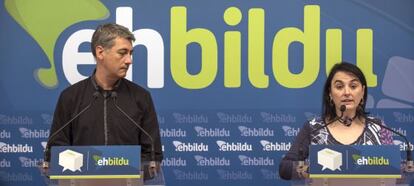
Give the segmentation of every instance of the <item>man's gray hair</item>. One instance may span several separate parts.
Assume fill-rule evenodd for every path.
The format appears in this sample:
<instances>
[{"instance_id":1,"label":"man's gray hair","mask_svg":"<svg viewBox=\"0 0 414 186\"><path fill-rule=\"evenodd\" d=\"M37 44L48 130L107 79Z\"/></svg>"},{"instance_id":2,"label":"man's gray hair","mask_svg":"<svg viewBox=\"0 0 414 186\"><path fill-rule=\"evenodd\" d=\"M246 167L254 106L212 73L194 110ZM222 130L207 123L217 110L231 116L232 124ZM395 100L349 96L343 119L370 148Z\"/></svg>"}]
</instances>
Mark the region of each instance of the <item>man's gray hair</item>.
<instances>
[{"instance_id":1,"label":"man's gray hair","mask_svg":"<svg viewBox=\"0 0 414 186\"><path fill-rule=\"evenodd\" d=\"M96 52L95 50L97 46L101 46L105 49L107 49L113 47L115 38L119 37L122 38L129 40L131 42L135 41L135 38L133 34L125 27L124 26L113 23L106 23L108 24L99 25L95 31L92 37L91 45L91 49L94 57L96 57Z\"/></svg>"}]
</instances>

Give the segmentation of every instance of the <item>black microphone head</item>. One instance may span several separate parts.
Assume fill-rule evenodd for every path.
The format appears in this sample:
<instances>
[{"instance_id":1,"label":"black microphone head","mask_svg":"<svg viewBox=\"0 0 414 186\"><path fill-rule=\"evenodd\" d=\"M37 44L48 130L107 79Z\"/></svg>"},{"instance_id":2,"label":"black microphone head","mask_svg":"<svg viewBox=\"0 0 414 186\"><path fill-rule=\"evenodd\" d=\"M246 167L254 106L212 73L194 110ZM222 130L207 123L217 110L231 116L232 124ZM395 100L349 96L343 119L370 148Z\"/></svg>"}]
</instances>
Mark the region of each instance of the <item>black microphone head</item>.
<instances>
[{"instance_id":1,"label":"black microphone head","mask_svg":"<svg viewBox=\"0 0 414 186\"><path fill-rule=\"evenodd\" d=\"M340 107L340 111L343 112L345 112L346 108L346 106L345 105L341 105Z\"/></svg>"}]
</instances>

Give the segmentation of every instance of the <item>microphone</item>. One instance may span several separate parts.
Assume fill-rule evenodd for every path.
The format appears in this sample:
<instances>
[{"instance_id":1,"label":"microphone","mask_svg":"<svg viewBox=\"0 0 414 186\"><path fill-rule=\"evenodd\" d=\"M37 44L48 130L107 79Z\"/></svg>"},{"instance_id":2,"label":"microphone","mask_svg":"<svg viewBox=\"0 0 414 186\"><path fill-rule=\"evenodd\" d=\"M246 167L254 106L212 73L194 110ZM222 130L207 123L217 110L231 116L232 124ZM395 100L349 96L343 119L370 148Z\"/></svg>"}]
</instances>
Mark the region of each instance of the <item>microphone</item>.
<instances>
[{"instance_id":1,"label":"microphone","mask_svg":"<svg viewBox=\"0 0 414 186\"><path fill-rule=\"evenodd\" d=\"M151 160L149 163L149 175L151 178L155 175L156 177L157 173L156 169L157 167L155 157L154 142L152 136L146 131L137 123L122 109L118 106L117 101L117 93L113 91L112 93L111 91L111 96L114 102L115 107L126 117L141 131L150 139L151 145Z\"/></svg>"},{"instance_id":2,"label":"microphone","mask_svg":"<svg viewBox=\"0 0 414 186\"><path fill-rule=\"evenodd\" d=\"M340 120L343 116L346 109L346 106L345 105L341 105L340 108L341 113L339 117L338 116L333 120L329 122L324 125L317 128L313 130L313 132L317 131L325 127L326 127L331 124L335 122L336 121ZM345 126L351 126L349 125L351 124L347 125ZM352 121L351 122L352 124Z\"/></svg>"},{"instance_id":3,"label":"microphone","mask_svg":"<svg viewBox=\"0 0 414 186\"><path fill-rule=\"evenodd\" d=\"M381 123L380 121L373 119L371 119L367 117L365 117L366 120L373 123L378 125L387 130L393 132L393 133L398 135L402 137L405 141L407 145L406 154L407 158L406 159L406 164L405 171L408 172L414 172L414 164L412 159L411 148L410 144L406 136L397 131L393 130L393 129L386 126L382 124Z\"/></svg>"},{"instance_id":4,"label":"microphone","mask_svg":"<svg viewBox=\"0 0 414 186\"><path fill-rule=\"evenodd\" d=\"M304 150L303 148L299 148L297 161L296 172L297 172L299 177L302 178L307 178L308 176L307 172L308 170L308 165L305 164L305 159ZM329 122L324 125L317 128L312 131L313 132L317 131L325 127L326 127L336 121L337 121L342 118L344 113L346 109L346 107L345 105L341 105L340 108L341 114L338 118L338 116L333 120Z\"/></svg>"},{"instance_id":5,"label":"microphone","mask_svg":"<svg viewBox=\"0 0 414 186\"><path fill-rule=\"evenodd\" d=\"M50 144L49 144L51 140L52 139L64 129L74 120L77 118L83 113L89 109L96 100L99 95L99 93L97 90L93 95L93 100L83 109L77 114L74 116L67 122L61 127L52 134L50 136L48 139L44 152L44 159L42 163L42 168L46 169L49 168L50 154Z\"/></svg>"}]
</instances>

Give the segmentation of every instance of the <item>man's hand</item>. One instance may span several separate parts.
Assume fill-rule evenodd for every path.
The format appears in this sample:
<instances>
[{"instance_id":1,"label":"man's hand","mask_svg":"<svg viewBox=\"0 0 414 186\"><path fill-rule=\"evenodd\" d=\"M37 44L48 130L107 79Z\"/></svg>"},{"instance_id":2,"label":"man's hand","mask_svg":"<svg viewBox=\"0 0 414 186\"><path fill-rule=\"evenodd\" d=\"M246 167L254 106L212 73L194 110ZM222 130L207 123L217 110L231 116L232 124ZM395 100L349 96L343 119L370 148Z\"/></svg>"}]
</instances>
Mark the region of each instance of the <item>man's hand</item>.
<instances>
[{"instance_id":1,"label":"man's hand","mask_svg":"<svg viewBox=\"0 0 414 186\"><path fill-rule=\"evenodd\" d=\"M148 169L149 175L152 179L155 175L156 177L158 173L161 169L160 162L154 161L150 161L149 164Z\"/></svg>"},{"instance_id":2,"label":"man's hand","mask_svg":"<svg viewBox=\"0 0 414 186\"><path fill-rule=\"evenodd\" d=\"M309 178L309 172L308 174L309 165L305 165L306 164L302 165L298 165L296 169L298 174L299 178L305 178L305 179Z\"/></svg>"}]
</instances>

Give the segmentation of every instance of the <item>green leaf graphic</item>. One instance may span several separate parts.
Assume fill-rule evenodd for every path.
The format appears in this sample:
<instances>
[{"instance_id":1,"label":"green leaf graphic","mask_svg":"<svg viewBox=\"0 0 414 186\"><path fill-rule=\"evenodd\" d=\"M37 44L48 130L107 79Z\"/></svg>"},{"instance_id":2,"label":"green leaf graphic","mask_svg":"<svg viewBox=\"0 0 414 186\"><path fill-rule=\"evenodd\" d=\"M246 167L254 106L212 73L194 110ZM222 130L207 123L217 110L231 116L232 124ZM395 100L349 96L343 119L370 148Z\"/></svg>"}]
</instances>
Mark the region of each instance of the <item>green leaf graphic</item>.
<instances>
[{"instance_id":1,"label":"green leaf graphic","mask_svg":"<svg viewBox=\"0 0 414 186\"><path fill-rule=\"evenodd\" d=\"M95 155L92 156L92 157L96 163L99 159L101 159L101 156Z\"/></svg>"},{"instance_id":2,"label":"green leaf graphic","mask_svg":"<svg viewBox=\"0 0 414 186\"><path fill-rule=\"evenodd\" d=\"M361 155L355 154L353 154L352 157L354 161L355 161L361 158Z\"/></svg>"},{"instance_id":3,"label":"green leaf graphic","mask_svg":"<svg viewBox=\"0 0 414 186\"><path fill-rule=\"evenodd\" d=\"M60 34L67 28L77 23L84 21L97 20L101 20L109 17L109 10L98 0L18 0L5 0L5 6L7 11L15 20L38 44L46 55L50 63L50 67L42 68L37 69L34 74L40 84L48 88L55 88L58 84L54 58L54 50L56 42Z\"/></svg>"}]
</instances>

